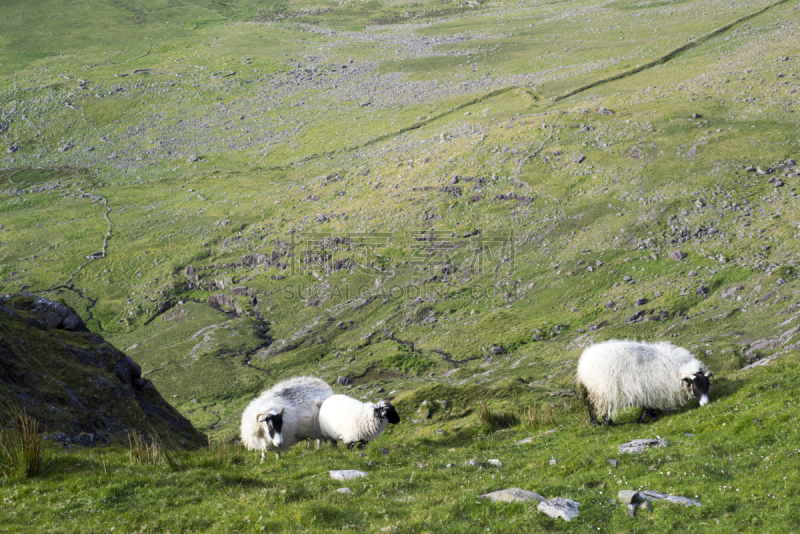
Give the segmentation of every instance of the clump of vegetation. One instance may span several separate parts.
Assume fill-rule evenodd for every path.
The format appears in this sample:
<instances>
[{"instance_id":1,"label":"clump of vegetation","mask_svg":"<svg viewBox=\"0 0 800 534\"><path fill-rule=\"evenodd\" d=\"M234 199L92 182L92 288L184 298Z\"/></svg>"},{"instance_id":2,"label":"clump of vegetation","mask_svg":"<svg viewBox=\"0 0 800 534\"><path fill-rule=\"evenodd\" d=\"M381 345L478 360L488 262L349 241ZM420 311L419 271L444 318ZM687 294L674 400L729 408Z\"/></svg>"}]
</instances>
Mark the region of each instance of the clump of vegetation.
<instances>
[{"instance_id":1,"label":"clump of vegetation","mask_svg":"<svg viewBox=\"0 0 800 534\"><path fill-rule=\"evenodd\" d=\"M11 421L11 429L0 428L0 475L5 478L20 476L27 478L35 476L40 469L42 462L42 446L38 421L27 413L23 408L12 404L6 404L0 411L0 416Z\"/></svg>"},{"instance_id":2,"label":"clump of vegetation","mask_svg":"<svg viewBox=\"0 0 800 534\"><path fill-rule=\"evenodd\" d=\"M519 419L515 413L513 404L510 412L492 411L488 406L485 399L478 401L478 416L480 428L485 432L490 434L502 429L510 428L518 424Z\"/></svg>"}]
</instances>

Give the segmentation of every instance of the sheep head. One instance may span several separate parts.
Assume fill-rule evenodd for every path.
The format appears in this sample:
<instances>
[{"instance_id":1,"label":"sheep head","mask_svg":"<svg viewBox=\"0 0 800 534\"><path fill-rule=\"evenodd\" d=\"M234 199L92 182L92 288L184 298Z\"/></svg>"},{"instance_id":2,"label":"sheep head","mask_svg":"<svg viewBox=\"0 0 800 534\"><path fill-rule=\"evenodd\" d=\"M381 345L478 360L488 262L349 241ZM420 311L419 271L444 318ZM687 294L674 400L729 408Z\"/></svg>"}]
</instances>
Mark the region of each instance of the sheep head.
<instances>
[{"instance_id":1,"label":"sheep head","mask_svg":"<svg viewBox=\"0 0 800 534\"><path fill-rule=\"evenodd\" d=\"M387 419L389 423L396 424L400 422L400 418L394 406L387 402L382 401L377 404L375 409L375 413L376 417L383 419Z\"/></svg>"},{"instance_id":2,"label":"sheep head","mask_svg":"<svg viewBox=\"0 0 800 534\"><path fill-rule=\"evenodd\" d=\"M285 412L285 408L283 407L278 411L272 410L266 414L261 414L257 415L257 421L265 426L269 434L271 440L274 446L280 447L283 441L281 432L283 423L283 416Z\"/></svg>"},{"instance_id":3,"label":"sheep head","mask_svg":"<svg viewBox=\"0 0 800 534\"><path fill-rule=\"evenodd\" d=\"M714 377L712 372L701 369L699 371L691 375L686 375L681 377L683 386L689 396L693 396L698 399L700 406L706 406L709 402L710 378Z\"/></svg>"}]
</instances>

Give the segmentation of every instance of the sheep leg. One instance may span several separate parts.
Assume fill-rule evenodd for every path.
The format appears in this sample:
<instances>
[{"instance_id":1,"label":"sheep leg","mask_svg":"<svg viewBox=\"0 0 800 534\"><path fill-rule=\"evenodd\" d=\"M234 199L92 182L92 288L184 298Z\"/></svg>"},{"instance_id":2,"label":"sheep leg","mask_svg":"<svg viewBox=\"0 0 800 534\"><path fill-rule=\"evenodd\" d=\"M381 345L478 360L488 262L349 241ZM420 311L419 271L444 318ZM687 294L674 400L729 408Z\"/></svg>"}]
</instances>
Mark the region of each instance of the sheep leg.
<instances>
[{"instance_id":1,"label":"sheep leg","mask_svg":"<svg viewBox=\"0 0 800 534\"><path fill-rule=\"evenodd\" d=\"M276 452L276 459L279 460L281 459L281 454L280 452Z\"/></svg>"},{"instance_id":2,"label":"sheep leg","mask_svg":"<svg viewBox=\"0 0 800 534\"><path fill-rule=\"evenodd\" d=\"M646 418L650 412L650 410L646 407L644 407L640 416L637 420L637 423L642 424L646 422Z\"/></svg>"},{"instance_id":3,"label":"sheep leg","mask_svg":"<svg viewBox=\"0 0 800 534\"><path fill-rule=\"evenodd\" d=\"M358 442L348 443L347 446L348 450L352 450L352 449L356 444Z\"/></svg>"},{"instance_id":4,"label":"sheep leg","mask_svg":"<svg viewBox=\"0 0 800 534\"><path fill-rule=\"evenodd\" d=\"M260 463L263 464L265 460L265 452L263 449L261 452L261 459Z\"/></svg>"},{"instance_id":5,"label":"sheep leg","mask_svg":"<svg viewBox=\"0 0 800 534\"><path fill-rule=\"evenodd\" d=\"M609 426L614 427L612 426L617 426L616 423L614 423L612 419L606 415L604 415L603 418L603 423L605 426Z\"/></svg>"},{"instance_id":6,"label":"sheep leg","mask_svg":"<svg viewBox=\"0 0 800 534\"><path fill-rule=\"evenodd\" d=\"M652 420L658 417L658 412L659 410L655 408L649 410L649 415L651 419Z\"/></svg>"},{"instance_id":7,"label":"sheep leg","mask_svg":"<svg viewBox=\"0 0 800 534\"><path fill-rule=\"evenodd\" d=\"M361 441L363 442L360 442L357 448L360 450L363 450L366 446L368 442L367 442Z\"/></svg>"},{"instance_id":8,"label":"sheep leg","mask_svg":"<svg viewBox=\"0 0 800 534\"><path fill-rule=\"evenodd\" d=\"M592 426L599 426L599 422L596 415L593 405L590 403L588 406L590 422Z\"/></svg>"}]
</instances>

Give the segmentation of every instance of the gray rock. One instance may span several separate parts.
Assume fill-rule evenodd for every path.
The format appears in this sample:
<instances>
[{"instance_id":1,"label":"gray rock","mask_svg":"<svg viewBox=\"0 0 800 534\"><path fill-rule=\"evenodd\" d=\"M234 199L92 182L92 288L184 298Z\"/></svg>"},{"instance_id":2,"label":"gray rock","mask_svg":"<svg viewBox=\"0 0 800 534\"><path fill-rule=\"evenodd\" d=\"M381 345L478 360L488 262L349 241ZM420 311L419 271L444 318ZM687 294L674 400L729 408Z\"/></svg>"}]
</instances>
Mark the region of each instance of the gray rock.
<instances>
[{"instance_id":1,"label":"gray rock","mask_svg":"<svg viewBox=\"0 0 800 534\"><path fill-rule=\"evenodd\" d=\"M549 461L550 466L551 465L557 465L558 462L557 459L553 458Z\"/></svg>"},{"instance_id":2,"label":"gray rock","mask_svg":"<svg viewBox=\"0 0 800 534\"><path fill-rule=\"evenodd\" d=\"M633 504L628 504L627 507L627 515L632 518L636 516L637 505Z\"/></svg>"},{"instance_id":3,"label":"gray rock","mask_svg":"<svg viewBox=\"0 0 800 534\"><path fill-rule=\"evenodd\" d=\"M643 499L650 501L655 500L663 500L674 503L681 504L685 506L690 506L701 507L702 503L693 499L681 496L661 493L653 491L643 491L639 492Z\"/></svg>"},{"instance_id":4,"label":"gray rock","mask_svg":"<svg viewBox=\"0 0 800 534\"><path fill-rule=\"evenodd\" d=\"M646 298L639 298L635 300L635 304L638 305L643 305L647 303L648 302Z\"/></svg>"},{"instance_id":5,"label":"gray rock","mask_svg":"<svg viewBox=\"0 0 800 534\"><path fill-rule=\"evenodd\" d=\"M518 445L531 443L534 439L534 437L527 437L517 442Z\"/></svg>"},{"instance_id":6,"label":"gray rock","mask_svg":"<svg viewBox=\"0 0 800 534\"><path fill-rule=\"evenodd\" d=\"M375 467L376 464L375 461L370 461L367 463L367 467Z\"/></svg>"},{"instance_id":7,"label":"gray rock","mask_svg":"<svg viewBox=\"0 0 800 534\"><path fill-rule=\"evenodd\" d=\"M355 470L349 469L351 470L333 470L329 471L330 477L336 480L348 480L368 476L368 473L361 471Z\"/></svg>"},{"instance_id":8,"label":"gray rock","mask_svg":"<svg viewBox=\"0 0 800 534\"><path fill-rule=\"evenodd\" d=\"M684 433L683 435L687 437L693 437L697 435L693 433L692 433Z\"/></svg>"},{"instance_id":9,"label":"gray rock","mask_svg":"<svg viewBox=\"0 0 800 534\"><path fill-rule=\"evenodd\" d=\"M544 502L540 502L537 508L540 512L553 518L561 518L569 522L573 518L579 516L579 511L580 503L574 501L570 499L557 497Z\"/></svg>"},{"instance_id":10,"label":"gray rock","mask_svg":"<svg viewBox=\"0 0 800 534\"><path fill-rule=\"evenodd\" d=\"M646 500L643 495L641 495L639 491L631 490L619 490L617 499L623 504L634 504L639 503Z\"/></svg>"},{"instance_id":11,"label":"gray rock","mask_svg":"<svg viewBox=\"0 0 800 534\"><path fill-rule=\"evenodd\" d=\"M608 504L613 506L617 505L617 500L612 498L607 501Z\"/></svg>"},{"instance_id":12,"label":"gray rock","mask_svg":"<svg viewBox=\"0 0 800 534\"><path fill-rule=\"evenodd\" d=\"M385 448L382 448L381 451L383 455L387 455L389 454L389 450Z\"/></svg>"},{"instance_id":13,"label":"gray rock","mask_svg":"<svg viewBox=\"0 0 800 534\"><path fill-rule=\"evenodd\" d=\"M693 270L688 273L688 276L693 277L697 276L698 275L697 271L696 271Z\"/></svg>"},{"instance_id":14,"label":"gray rock","mask_svg":"<svg viewBox=\"0 0 800 534\"><path fill-rule=\"evenodd\" d=\"M495 345L496 346L492 346L490 350L491 354L495 355L499 355L504 353L505 352L503 348Z\"/></svg>"},{"instance_id":15,"label":"gray rock","mask_svg":"<svg viewBox=\"0 0 800 534\"><path fill-rule=\"evenodd\" d=\"M112 367L111 372L118 376L120 381L127 385L137 385L141 376L141 367L128 356L125 355Z\"/></svg>"},{"instance_id":16,"label":"gray rock","mask_svg":"<svg viewBox=\"0 0 800 534\"><path fill-rule=\"evenodd\" d=\"M669 257L672 259L676 261L680 261L686 257L685 253L681 250L677 250L675 251L670 252Z\"/></svg>"},{"instance_id":17,"label":"gray rock","mask_svg":"<svg viewBox=\"0 0 800 534\"><path fill-rule=\"evenodd\" d=\"M525 490L518 488L507 488L509 489L500 490L479 496L479 499L484 499L493 502L525 502L533 500L537 501L539 503L544 502L546 499L537 493L532 491Z\"/></svg>"},{"instance_id":18,"label":"gray rock","mask_svg":"<svg viewBox=\"0 0 800 534\"><path fill-rule=\"evenodd\" d=\"M352 493L352 491L350 488L344 487L336 490L335 491L335 492L340 493Z\"/></svg>"},{"instance_id":19,"label":"gray rock","mask_svg":"<svg viewBox=\"0 0 800 534\"><path fill-rule=\"evenodd\" d=\"M491 465L499 468L502 467L502 464L500 460L498 459L490 459L486 462Z\"/></svg>"},{"instance_id":20,"label":"gray rock","mask_svg":"<svg viewBox=\"0 0 800 534\"><path fill-rule=\"evenodd\" d=\"M347 385L351 383L351 380L348 378L343 376L339 376L337 379L337 383L341 386L343 386Z\"/></svg>"},{"instance_id":21,"label":"gray rock","mask_svg":"<svg viewBox=\"0 0 800 534\"><path fill-rule=\"evenodd\" d=\"M607 301L604 306L608 309L614 308L615 304L613 301Z\"/></svg>"},{"instance_id":22,"label":"gray rock","mask_svg":"<svg viewBox=\"0 0 800 534\"><path fill-rule=\"evenodd\" d=\"M696 293L702 295L706 295L708 292L708 287L706 286L701 286L696 289Z\"/></svg>"},{"instance_id":23,"label":"gray rock","mask_svg":"<svg viewBox=\"0 0 800 534\"><path fill-rule=\"evenodd\" d=\"M603 107L600 107L597 112L598 114L603 115L613 115L614 112Z\"/></svg>"},{"instance_id":24,"label":"gray rock","mask_svg":"<svg viewBox=\"0 0 800 534\"><path fill-rule=\"evenodd\" d=\"M612 468L617 468L618 466L618 461L614 459L607 459L607 461Z\"/></svg>"},{"instance_id":25,"label":"gray rock","mask_svg":"<svg viewBox=\"0 0 800 534\"><path fill-rule=\"evenodd\" d=\"M72 441L72 438L68 435L67 434L62 432L58 432L49 437L49 439L63 442L68 443Z\"/></svg>"},{"instance_id":26,"label":"gray rock","mask_svg":"<svg viewBox=\"0 0 800 534\"><path fill-rule=\"evenodd\" d=\"M646 500L643 502L638 503L637 508L639 510L651 510L650 501Z\"/></svg>"},{"instance_id":27,"label":"gray rock","mask_svg":"<svg viewBox=\"0 0 800 534\"><path fill-rule=\"evenodd\" d=\"M85 447L94 447L95 443L95 434L82 433L77 435L72 438L72 442L81 445Z\"/></svg>"},{"instance_id":28,"label":"gray rock","mask_svg":"<svg viewBox=\"0 0 800 534\"><path fill-rule=\"evenodd\" d=\"M449 469L454 467L454 464L450 463L448 463L445 467L445 469Z\"/></svg>"},{"instance_id":29,"label":"gray rock","mask_svg":"<svg viewBox=\"0 0 800 534\"><path fill-rule=\"evenodd\" d=\"M479 467L481 465L474 459L472 459L464 463L465 466Z\"/></svg>"},{"instance_id":30,"label":"gray rock","mask_svg":"<svg viewBox=\"0 0 800 534\"><path fill-rule=\"evenodd\" d=\"M638 439L618 445L618 449L620 453L633 453L640 454L647 448L651 447L655 448L668 446L670 444L662 438L654 439L650 438Z\"/></svg>"}]
</instances>

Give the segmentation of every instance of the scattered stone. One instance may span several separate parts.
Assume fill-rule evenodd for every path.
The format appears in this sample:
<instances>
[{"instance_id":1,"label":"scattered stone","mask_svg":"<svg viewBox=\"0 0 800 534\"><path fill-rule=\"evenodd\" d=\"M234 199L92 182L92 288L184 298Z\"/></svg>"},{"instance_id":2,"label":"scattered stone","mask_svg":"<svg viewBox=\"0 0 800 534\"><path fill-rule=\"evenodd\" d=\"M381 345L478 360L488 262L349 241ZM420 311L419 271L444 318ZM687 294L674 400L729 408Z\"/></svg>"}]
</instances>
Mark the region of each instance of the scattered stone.
<instances>
[{"instance_id":1,"label":"scattered stone","mask_svg":"<svg viewBox=\"0 0 800 534\"><path fill-rule=\"evenodd\" d=\"M608 504L613 506L617 505L617 500L612 498L607 501Z\"/></svg>"},{"instance_id":2,"label":"scattered stone","mask_svg":"<svg viewBox=\"0 0 800 534\"><path fill-rule=\"evenodd\" d=\"M637 505L633 504L628 504L627 507L627 515L632 518L636 516Z\"/></svg>"},{"instance_id":3,"label":"scattered stone","mask_svg":"<svg viewBox=\"0 0 800 534\"><path fill-rule=\"evenodd\" d=\"M698 275L697 271L696 271L693 270L688 273L688 276L692 277L696 277Z\"/></svg>"},{"instance_id":4,"label":"scattered stone","mask_svg":"<svg viewBox=\"0 0 800 534\"><path fill-rule=\"evenodd\" d=\"M336 490L335 491L335 492L344 494L345 493L352 493L352 491L350 488L344 487Z\"/></svg>"},{"instance_id":5,"label":"scattered stone","mask_svg":"<svg viewBox=\"0 0 800 534\"><path fill-rule=\"evenodd\" d=\"M644 496L638 491L632 490L620 490L617 497L622 504L636 504L641 502L645 500Z\"/></svg>"},{"instance_id":6,"label":"scattered stone","mask_svg":"<svg viewBox=\"0 0 800 534\"><path fill-rule=\"evenodd\" d=\"M66 443L72 442L72 438L68 435L67 434L62 432L58 432L49 437L49 439L56 441L60 441Z\"/></svg>"},{"instance_id":7,"label":"scattered stone","mask_svg":"<svg viewBox=\"0 0 800 534\"><path fill-rule=\"evenodd\" d=\"M646 501L661 500L674 503L681 504L685 506L691 506L702 507L702 503L693 499L681 496L661 493L653 491L642 491L637 493L639 493L642 499Z\"/></svg>"},{"instance_id":8,"label":"scattered stone","mask_svg":"<svg viewBox=\"0 0 800 534\"><path fill-rule=\"evenodd\" d=\"M465 466L479 467L481 465L474 459L472 459L464 463Z\"/></svg>"},{"instance_id":9,"label":"scattered stone","mask_svg":"<svg viewBox=\"0 0 800 534\"><path fill-rule=\"evenodd\" d=\"M518 488L507 488L509 489L500 490L479 496L479 499L484 499L493 502L525 502L535 500L540 503L544 502L547 500L536 492L525 490Z\"/></svg>"},{"instance_id":10,"label":"scattered stone","mask_svg":"<svg viewBox=\"0 0 800 534\"><path fill-rule=\"evenodd\" d=\"M618 466L618 461L615 459L607 459L607 461L612 468L617 468Z\"/></svg>"},{"instance_id":11,"label":"scattered stone","mask_svg":"<svg viewBox=\"0 0 800 534\"><path fill-rule=\"evenodd\" d=\"M455 466L453 465L455 464L449 463L448 463L445 467L445 469L449 469Z\"/></svg>"},{"instance_id":12,"label":"scattered stone","mask_svg":"<svg viewBox=\"0 0 800 534\"><path fill-rule=\"evenodd\" d=\"M518 445L526 444L531 443L534 439L534 437L527 437L517 442Z\"/></svg>"},{"instance_id":13,"label":"scattered stone","mask_svg":"<svg viewBox=\"0 0 800 534\"><path fill-rule=\"evenodd\" d=\"M600 260L596 260L596 265L597 267L601 267L604 263Z\"/></svg>"},{"instance_id":14,"label":"scattered stone","mask_svg":"<svg viewBox=\"0 0 800 534\"><path fill-rule=\"evenodd\" d=\"M389 450L386 448L384 448L382 447L381 451L383 455L387 455L389 454Z\"/></svg>"},{"instance_id":15,"label":"scattered stone","mask_svg":"<svg viewBox=\"0 0 800 534\"><path fill-rule=\"evenodd\" d=\"M608 309L614 308L615 304L614 301L607 301L604 306Z\"/></svg>"},{"instance_id":16,"label":"scattered stone","mask_svg":"<svg viewBox=\"0 0 800 534\"><path fill-rule=\"evenodd\" d=\"M343 386L347 385L351 383L351 380L348 378L343 376L339 376L337 379L337 383L341 386Z\"/></svg>"},{"instance_id":17,"label":"scattered stone","mask_svg":"<svg viewBox=\"0 0 800 534\"><path fill-rule=\"evenodd\" d=\"M649 301L645 298L639 298L635 300L635 304L638 305L643 305L647 303Z\"/></svg>"},{"instance_id":18,"label":"scattered stone","mask_svg":"<svg viewBox=\"0 0 800 534\"><path fill-rule=\"evenodd\" d=\"M697 119L701 118L701 115L697 113L693 113L692 116L693 119Z\"/></svg>"},{"instance_id":19,"label":"scattered stone","mask_svg":"<svg viewBox=\"0 0 800 534\"><path fill-rule=\"evenodd\" d=\"M692 433L684 433L683 435L687 437L693 437L697 435L693 433Z\"/></svg>"},{"instance_id":20,"label":"scattered stone","mask_svg":"<svg viewBox=\"0 0 800 534\"><path fill-rule=\"evenodd\" d=\"M577 156L574 161L578 164L582 163L586 159L585 155L584 155L580 154L582 155Z\"/></svg>"},{"instance_id":21,"label":"scattered stone","mask_svg":"<svg viewBox=\"0 0 800 534\"><path fill-rule=\"evenodd\" d=\"M375 461L370 461L367 463L367 467L375 467L376 463Z\"/></svg>"},{"instance_id":22,"label":"scattered stone","mask_svg":"<svg viewBox=\"0 0 800 534\"><path fill-rule=\"evenodd\" d=\"M639 510L647 510L647 511L651 510L650 501L646 500L643 502L638 503L637 508Z\"/></svg>"},{"instance_id":23,"label":"scattered stone","mask_svg":"<svg viewBox=\"0 0 800 534\"><path fill-rule=\"evenodd\" d=\"M623 281L630 282L628 281L632 281L632 277L628 275L624 275L626 276L623 276Z\"/></svg>"},{"instance_id":24,"label":"scattered stone","mask_svg":"<svg viewBox=\"0 0 800 534\"><path fill-rule=\"evenodd\" d=\"M683 260L686 256L684 252L680 250L676 250L669 253L669 257L675 261L679 261Z\"/></svg>"},{"instance_id":25,"label":"scattered stone","mask_svg":"<svg viewBox=\"0 0 800 534\"><path fill-rule=\"evenodd\" d=\"M536 509L552 518L561 518L569 522L573 518L579 516L579 511L580 503L577 502L570 499L557 497L546 501L540 502Z\"/></svg>"},{"instance_id":26,"label":"scattered stone","mask_svg":"<svg viewBox=\"0 0 800 534\"><path fill-rule=\"evenodd\" d=\"M499 468L502 467L502 464L500 460L498 459L490 459L486 462L491 465Z\"/></svg>"},{"instance_id":27,"label":"scattered stone","mask_svg":"<svg viewBox=\"0 0 800 534\"><path fill-rule=\"evenodd\" d=\"M706 286L701 286L696 289L696 293L702 295L707 295L708 293L708 287Z\"/></svg>"},{"instance_id":28,"label":"scattered stone","mask_svg":"<svg viewBox=\"0 0 800 534\"><path fill-rule=\"evenodd\" d=\"M614 112L603 107L600 107L597 112L598 114L603 115L612 115L615 113Z\"/></svg>"},{"instance_id":29,"label":"scattered stone","mask_svg":"<svg viewBox=\"0 0 800 534\"><path fill-rule=\"evenodd\" d=\"M632 453L641 454L646 448L651 447L655 448L668 446L670 444L662 438L656 438L658 439L649 438L632 440L632 441L618 445L618 449L620 453Z\"/></svg>"},{"instance_id":30,"label":"scattered stone","mask_svg":"<svg viewBox=\"0 0 800 534\"><path fill-rule=\"evenodd\" d=\"M549 462L550 465L557 465L558 462L557 459L553 458L551 458Z\"/></svg>"},{"instance_id":31,"label":"scattered stone","mask_svg":"<svg viewBox=\"0 0 800 534\"><path fill-rule=\"evenodd\" d=\"M72 442L81 445L85 447L95 447L95 434L82 433L77 435L72 438Z\"/></svg>"},{"instance_id":32,"label":"scattered stone","mask_svg":"<svg viewBox=\"0 0 800 534\"><path fill-rule=\"evenodd\" d=\"M368 476L368 473L361 471L355 470L349 469L351 470L333 470L329 471L329 475L336 480L348 480L356 478Z\"/></svg>"},{"instance_id":33,"label":"scattered stone","mask_svg":"<svg viewBox=\"0 0 800 534\"><path fill-rule=\"evenodd\" d=\"M494 355L499 355L504 353L505 352L503 348L495 345L496 346L491 347L490 352Z\"/></svg>"}]
</instances>

